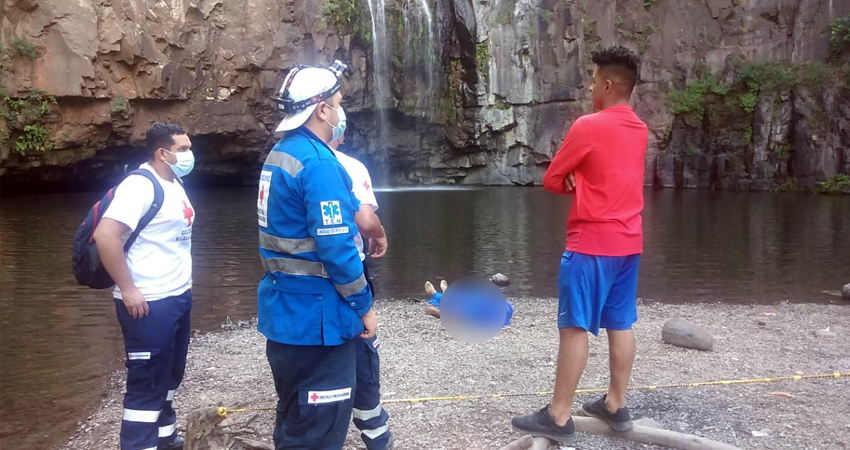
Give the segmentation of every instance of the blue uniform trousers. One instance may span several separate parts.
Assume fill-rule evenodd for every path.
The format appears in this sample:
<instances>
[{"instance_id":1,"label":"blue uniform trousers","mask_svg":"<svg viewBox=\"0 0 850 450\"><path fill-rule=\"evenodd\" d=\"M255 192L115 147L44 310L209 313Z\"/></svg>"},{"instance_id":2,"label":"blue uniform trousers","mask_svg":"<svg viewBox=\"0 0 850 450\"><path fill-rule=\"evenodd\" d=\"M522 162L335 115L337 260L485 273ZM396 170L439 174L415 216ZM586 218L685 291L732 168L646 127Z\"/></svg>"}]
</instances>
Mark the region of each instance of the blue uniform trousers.
<instances>
[{"instance_id":1,"label":"blue uniform trousers","mask_svg":"<svg viewBox=\"0 0 850 450\"><path fill-rule=\"evenodd\" d=\"M356 378L355 373L356 339L337 346L304 346L284 344L268 340L266 350L279 400L276 410L276 422L273 437L276 450L339 450L343 447L351 416Z\"/></svg>"},{"instance_id":2,"label":"blue uniform trousers","mask_svg":"<svg viewBox=\"0 0 850 450\"><path fill-rule=\"evenodd\" d=\"M127 390L124 400L124 409L120 435L121 450L152 450L172 442L177 436L175 428L176 414L172 406L173 395L184 375L190 336L190 313L192 305L191 289L180 295L149 302L149 315L139 319L132 319L122 300L115 299L117 315L122 330L127 358Z\"/></svg>"},{"instance_id":3,"label":"blue uniform trousers","mask_svg":"<svg viewBox=\"0 0 850 450\"><path fill-rule=\"evenodd\" d=\"M384 450L392 437L388 427L388 415L380 403L380 377L379 344L377 335L370 339L356 338L357 368L357 384L353 410L353 422L361 433L361 437L368 450ZM370 261L368 257L364 264L364 271L374 296L375 291Z\"/></svg>"}]
</instances>

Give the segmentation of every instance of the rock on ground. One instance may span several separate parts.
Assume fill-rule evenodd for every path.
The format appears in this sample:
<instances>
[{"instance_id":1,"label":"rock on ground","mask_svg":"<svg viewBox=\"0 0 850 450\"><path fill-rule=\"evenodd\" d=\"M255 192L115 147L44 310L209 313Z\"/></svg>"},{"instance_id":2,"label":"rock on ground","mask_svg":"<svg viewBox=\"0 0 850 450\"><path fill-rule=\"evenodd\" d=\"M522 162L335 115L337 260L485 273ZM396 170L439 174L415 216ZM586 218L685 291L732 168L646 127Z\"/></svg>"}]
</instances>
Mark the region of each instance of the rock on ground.
<instances>
[{"instance_id":1,"label":"rock on ground","mask_svg":"<svg viewBox=\"0 0 850 450\"><path fill-rule=\"evenodd\" d=\"M495 284L500 287L508 286L510 284L510 280L509 277L503 274L499 273L496 274L492 276L491 276L490 280Z\"/></svg>"},{"instance_id":2,"label":"rock on ground","mask_svg":"<svg viewBox=\"0 0 850 450\"><path fill-rule=\"evenodd\" d=\"M667 343L681 347L706 351L710 351L714 343L714 338L712 334L709 330L683 318L673 318L666 322L662 329L662 339Z\"/></svg>"}]
</instances>

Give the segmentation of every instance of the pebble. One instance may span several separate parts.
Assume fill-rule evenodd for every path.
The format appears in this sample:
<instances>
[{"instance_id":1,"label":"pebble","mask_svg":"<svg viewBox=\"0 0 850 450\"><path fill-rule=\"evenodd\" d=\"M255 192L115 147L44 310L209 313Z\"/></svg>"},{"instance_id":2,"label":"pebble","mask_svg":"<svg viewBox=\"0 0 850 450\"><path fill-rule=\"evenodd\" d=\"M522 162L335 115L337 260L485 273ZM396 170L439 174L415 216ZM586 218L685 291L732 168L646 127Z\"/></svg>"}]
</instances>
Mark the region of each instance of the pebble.
<instances>
[{"instance_id":1,"label":"pebble","mask_svg":"<svg viewBox=\"0 0 850 450\"><path fill-rule=\"evenodd\" d=\"M813 332L814 336L825 338L833 338L837 336L838 335L834 332L822 330L817 330Z\"/></svg>"}]
</instances>

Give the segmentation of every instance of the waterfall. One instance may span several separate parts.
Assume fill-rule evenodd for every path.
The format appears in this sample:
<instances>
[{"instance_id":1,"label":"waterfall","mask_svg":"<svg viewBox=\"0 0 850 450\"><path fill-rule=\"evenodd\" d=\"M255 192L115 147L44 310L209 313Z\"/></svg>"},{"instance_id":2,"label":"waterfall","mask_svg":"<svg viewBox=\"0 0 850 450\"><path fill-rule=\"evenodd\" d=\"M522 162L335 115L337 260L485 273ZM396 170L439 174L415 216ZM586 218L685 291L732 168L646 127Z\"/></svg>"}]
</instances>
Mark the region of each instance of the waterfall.
<instances>
[{"instance_id":1,"label":"waterfall","mask_svg":"<svg viewBox=\"0 0 850 450\"><path fill-rule=\"evenodd\" d=\"M418 114L424 115L428 108L434 105L433 93L437 60L437 52L435 48L433 15L427 0L408 0L404 6L404 27L406 39L405 46L405 72L408 77L407 83L413 83L416 95L415 109Z\"/></svg>"},{"instance_id":2,"label":"waterfall","mask_svg":"<svg viewBox=\"0 0 850 450\"><path fill-rule=\"evenodd\" d=\"M386 110L389 106L390 95L389 90L390 74L388 58L386 25L385 0L368 0L371 19L373 62L373 80L377 128L377 143L385 143L387 132L387 123ZM386 153L386 147L382 145L379 149Z\"/></svg>"},{"instance_id":3,"label":"waterfall","mask_svg":"<svg viewBox=\"0 0 850 450\"><path fill-rule=\"evenodd\" d=\"M423 48L426 53L423 63L425 63L423 68L426 75L427 84L426 85L426 94L429 98L433 88L435 71L436 55L434 45L433 26L433 18L427 0L417 0L420 13L420 18L425 18L425 22L419 26L424 26L427 31L427 45Z\"/></svg>"},{"instance_id":4,"label":"waterfall","mask_svg":"<svg viewBox=\"0 0 850 450\"><path fill-rule=\"evenodd\" d=\"M436 111L439 99L436 93L439 45L435 39L435 24L429 0L401 0L397 2L386 0L367 0L371 17L372 45L372 74L376 128L372 148L384 165L384 173L389 167L389 149L394 145L389 130L388 111L397 107L406 113L424 117L431 111ZM396 105L392 95L395 91L403 96ZM390 33L387 29L388 18L387 7L389 5Z\"/></svg>"},{"instance_id":5,"label":"waterfall","mask_svg":"<svg viewBox=\"0 0 850 450\"><path fill-rule=\"evenodd\" d=\"M382 110L388 107L389 91L388 86L389 74L386 25L385 0L368 0L371 17L372 40L373 54L373 78L375 89L375 105L377 109Z\"/></svg>"}]
</instances>

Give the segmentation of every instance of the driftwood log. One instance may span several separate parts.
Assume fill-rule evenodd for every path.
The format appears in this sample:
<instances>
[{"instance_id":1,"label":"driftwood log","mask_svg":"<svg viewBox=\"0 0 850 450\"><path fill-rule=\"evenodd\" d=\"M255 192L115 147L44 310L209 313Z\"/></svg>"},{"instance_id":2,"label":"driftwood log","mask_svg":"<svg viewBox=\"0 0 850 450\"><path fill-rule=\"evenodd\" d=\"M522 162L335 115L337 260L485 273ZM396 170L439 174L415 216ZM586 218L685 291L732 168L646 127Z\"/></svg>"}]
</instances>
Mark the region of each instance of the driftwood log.
<instances>
[{"instance_id":1,"label":"driftwood log","mask_svg":"<svg viewBox=\"0 0 850 450\"><path fill-rule=\"evenodd\" d=\"M226 442L224 442L218 428L218 424L224 420L218 413L218 408L214 407L191 410L188 416L184 448L186 450L222 450L226 449Z\"/></svg>"},{"instance_id":2,"label":"driftwood log","mask_svg":"<svg viewBox=\"0 0 850 450\"><path fill-rule=\"evenodd\" d=\"M188 416L184 450L273 450L273 445L246 437L247 436L257 436L257 431L249 427L257 417L256 413L243 422L235 423L231 420L225 424L221 424L226 418L219 416L217 406L192 410Z\"/></svg>"},{"instance_id":3,"label":"driftwood log","mask_svg":"<svg viewBox=\"0 0 850 450\"><path fill-rule=\"evenodd\" d=\"M273 444L271 444L242 437L236 437L235 439L242 444L244 448L252 450L274 450Z\"/></svg>"},{"instance_id":4,"label":"driftwood log","mask_svg":"<svg viewBox=\"0 0 850 450\"><path fill-rule=\"evenodd\" d=\"M526 450L531 446L533 438L527 435L519 439L508 444L499 450Z\"/></svg>"},{"instance_id":5,"label":"driftwood log","mask_svg":"<svg viewBox=\"0 0 850 450\"><path fill-rule=\"evenodd\" d=\"M631 430L624 432L615 431L605 422L595 418L577 416L573 415L576 431L585 433L603 435L620 438L640 443L665 446L670 448L682 450L741 450L740 448L727 444L692 435L685 434L667 430L636 425ZM549 439L525 436L500 449L503 450L547 450L552 443Z\"/></svg>"}]
</instances>

